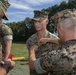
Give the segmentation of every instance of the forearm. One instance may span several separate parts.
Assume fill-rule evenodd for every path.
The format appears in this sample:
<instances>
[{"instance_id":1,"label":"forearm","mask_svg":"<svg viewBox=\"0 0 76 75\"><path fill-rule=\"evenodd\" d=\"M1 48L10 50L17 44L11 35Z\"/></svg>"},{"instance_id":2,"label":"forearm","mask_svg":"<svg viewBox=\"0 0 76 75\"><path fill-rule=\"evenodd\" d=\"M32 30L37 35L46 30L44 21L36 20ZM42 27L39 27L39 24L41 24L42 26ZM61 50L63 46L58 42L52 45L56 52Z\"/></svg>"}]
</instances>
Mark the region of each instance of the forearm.
<instances>
[{"instance_id":1,"label":"forearm","mask_svg":"<svg viewBox=\"0 0 76 75\"><path fill-rule=\"evenodd\" d=\"M3 59L7 60L9 56L10 52L10 51L11 50L6 48L6 50L3 55L4 55Z\"/></svg>"},{"instance_id":2,"label":"forearm","mask_svg":"<svg viewBox=\"0 0 76 75\"><path fill-rule=\"evenodd\" d=\"M5 42L6 47L5 45L5 47L4 58L6 60L7 60L10 53L12 44L12 40L8 40L6 41Z\"/></svg>"},{"instance_id":3,"label":"forearm","mask_svg":"<svg viewBox=\"0 0 76 75\"><path fill-rule=\"evenodd\" d=\"M46 73L46 71L42 69L40 62L40 58L36 59L35 53L33 49L31 52L30 50L29 57L29 67L31 71L36 70L37 73L40 74Z\"/></svg>"},{"instance_id":4,"label":"forearm","mask_svg":"<svg viewBox=\"0 0 76 75\"><path fill-rule=\"evenodd\" d=\"M29 67L31 70L35 70L35 68L34 63L36 59L34 50L30 50L29 55Z\"/></svg>"},{"instance_id":5,"label":"forearm","mask_svg":"<svg viewBox=\"0 0 76 75\"><path fill-rule=\"evenodd\" d=\"M47 39L48 42L56 43L54 44L60 45L60 39L58 38L50 38L52 39L48 38Z\"/></svg>"}]
</instances>

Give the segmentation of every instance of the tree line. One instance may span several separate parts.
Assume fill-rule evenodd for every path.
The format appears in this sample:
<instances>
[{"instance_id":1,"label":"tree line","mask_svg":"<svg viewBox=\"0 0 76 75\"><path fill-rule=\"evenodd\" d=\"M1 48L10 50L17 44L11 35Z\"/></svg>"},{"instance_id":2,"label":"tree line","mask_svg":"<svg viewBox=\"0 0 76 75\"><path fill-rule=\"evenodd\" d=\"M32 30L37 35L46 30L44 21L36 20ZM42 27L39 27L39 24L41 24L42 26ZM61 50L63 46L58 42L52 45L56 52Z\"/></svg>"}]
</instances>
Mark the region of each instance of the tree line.
<instances>
[{"instance_id":1,"label":"tree line","mask_svg":"<svg viewBox=\"0 0 76 75\"><path fill-rule=\"evenodd\" d=\"M17 22L13 22L9 23L9 22L5 24L7 25L12 29L13 33L13 41L16 42L26 42L26 41L30 36L36 32L36 29L35 31L33 20L32 22L31 18L27 17L22 21ZM55 4L54 6L46 8L47 9L41 9L47 11L49 14L49 22L47 26L47 30L48 30L53 33L55 30L56 32L54 21L51 20L51 17L56 13L62 10L67 9L76 9L76 0L68 0L68 2L63 1L63 2L60 3L60 5Z\"/></svg>"}]
</instances>

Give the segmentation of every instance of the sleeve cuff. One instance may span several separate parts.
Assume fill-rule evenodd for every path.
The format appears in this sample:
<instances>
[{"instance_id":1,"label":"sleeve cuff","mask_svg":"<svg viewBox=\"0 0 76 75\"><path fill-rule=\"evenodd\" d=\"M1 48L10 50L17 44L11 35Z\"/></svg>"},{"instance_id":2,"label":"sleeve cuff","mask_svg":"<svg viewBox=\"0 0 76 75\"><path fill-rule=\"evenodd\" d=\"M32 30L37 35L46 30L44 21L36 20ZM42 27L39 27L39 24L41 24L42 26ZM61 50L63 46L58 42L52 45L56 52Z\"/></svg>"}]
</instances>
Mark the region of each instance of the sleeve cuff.
<instances>
[{"instance_id":1,"label":"sleeve cuff","mask_svg":"<svg viewBox=\"0 0 76 75\"><path fill-rule=\"evenodd\" d=\"M43 70L40 64L40 58L39 58L35 61L35 65L34 63L35 67L35 69L38 74L45 73L48 71Z\"/></svg>"},{"instance_id":2,"label":"sleeve cuff","mask_svg":"<svg viewBox=\"0 0 76 75\"><path fill-rule=\"evenodd\" d=\"M8 36L4 36L4 40L13 40L13 36L11 35L6 35Z\"/></svg>"}]
</instances>

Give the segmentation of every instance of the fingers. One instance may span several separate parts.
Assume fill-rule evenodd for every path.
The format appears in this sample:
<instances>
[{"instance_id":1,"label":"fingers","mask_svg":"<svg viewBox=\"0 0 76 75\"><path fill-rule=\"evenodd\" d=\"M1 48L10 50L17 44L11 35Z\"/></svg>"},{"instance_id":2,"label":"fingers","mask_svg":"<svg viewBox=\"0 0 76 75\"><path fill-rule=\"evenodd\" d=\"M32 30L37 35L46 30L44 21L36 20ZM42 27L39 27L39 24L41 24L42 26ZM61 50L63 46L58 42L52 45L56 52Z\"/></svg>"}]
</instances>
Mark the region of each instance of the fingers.
<instances>
[{"instance_id":1,"label":"fingers","mask_svg":"<svg viewBox=\"0 0 76 75\"><path fill-rule=\"evenodd\" d=\"M39 47L40 46L44 43L42 41L44 40L40 39L38 43Z\"/></svg>"},{"instance_id":2,"label":"fingers","mask_svg":"<svg viewBox=\"0 0 76 75\"><path fill-rule=\"evenodd\" d=\"M6 61L7 62L5 63L10 65L10 70L15 66L15 62L9 59Z\"/></svg>"},{"instance_id":3,"label":"fingers","mask_svg":"<svg viewBox=\"0 0 76 75\"><path fill-rule=\"evenodd\" d=\"M40 40L38 43L38 46L41 46L42 44L42 42Z\"/></svg>"},{"instance_id":4,"label":"fingers","mask_svg":"<svg viewBox=\"0 0 76 75\"><path fill-rule=\"evenodd\" d=\"M46 44L46 42L47 42L45 38L41 38L38 43L39 47L40 46L44 44Z\"/></svg>"},{"instance_id":5,"label":"fingers","mask_svg":"<svg viewBox=\"0 0 76 75\"><path fill-rule=\"evenodd\" d=\"M9 59L5 61L1 61L2 66L3 65L8 64L10 64L10 69L11 69L15 66L15 62Z\"/></svg>"},{"instance_id":6,"label":"fingers","mask_svg":"<svg viewBox=\"0 0 76 75\"><path fill-rule=\"evenodd\" d=\"M36 52L38 49L38 45L33 45L30 49L30 50L34 50Z\"/></svg>"},{"instance_id":7,"label":"fingers","mask_svg":"<svg viewBox=\"0 0 76 75\"><path fill-rule=\"evenodd\" d=\"M15 62L14 61L10 61L11 65L10 69L14 68L15 64Z\"/></svg>"},{"instance_id":8,"label":"fingers","mask_svg":"<svg viewBox=\"0 0 76 75\"><path fill-rule=\"evenodd\" d=\"M1 64L4 65L6 63L3 61L1 61Z\"/></svg>"}]
</instances>

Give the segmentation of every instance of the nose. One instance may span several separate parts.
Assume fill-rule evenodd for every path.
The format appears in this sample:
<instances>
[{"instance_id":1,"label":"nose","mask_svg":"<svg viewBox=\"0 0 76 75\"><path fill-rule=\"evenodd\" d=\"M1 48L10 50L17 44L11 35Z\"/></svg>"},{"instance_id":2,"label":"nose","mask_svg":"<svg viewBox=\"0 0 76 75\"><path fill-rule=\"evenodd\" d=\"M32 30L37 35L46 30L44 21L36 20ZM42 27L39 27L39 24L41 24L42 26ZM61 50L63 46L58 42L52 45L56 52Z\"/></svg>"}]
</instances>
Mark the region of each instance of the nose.
<instances>
[{"instance_id":1,"label":"nose","mask_svg":"<svg viewBox=\"0 0 76 75\"><path fill-rule=\"evenodd\" d=\"M39 25L39 22L35 22L35 26Z\"/></svg>"}]
</instances>

